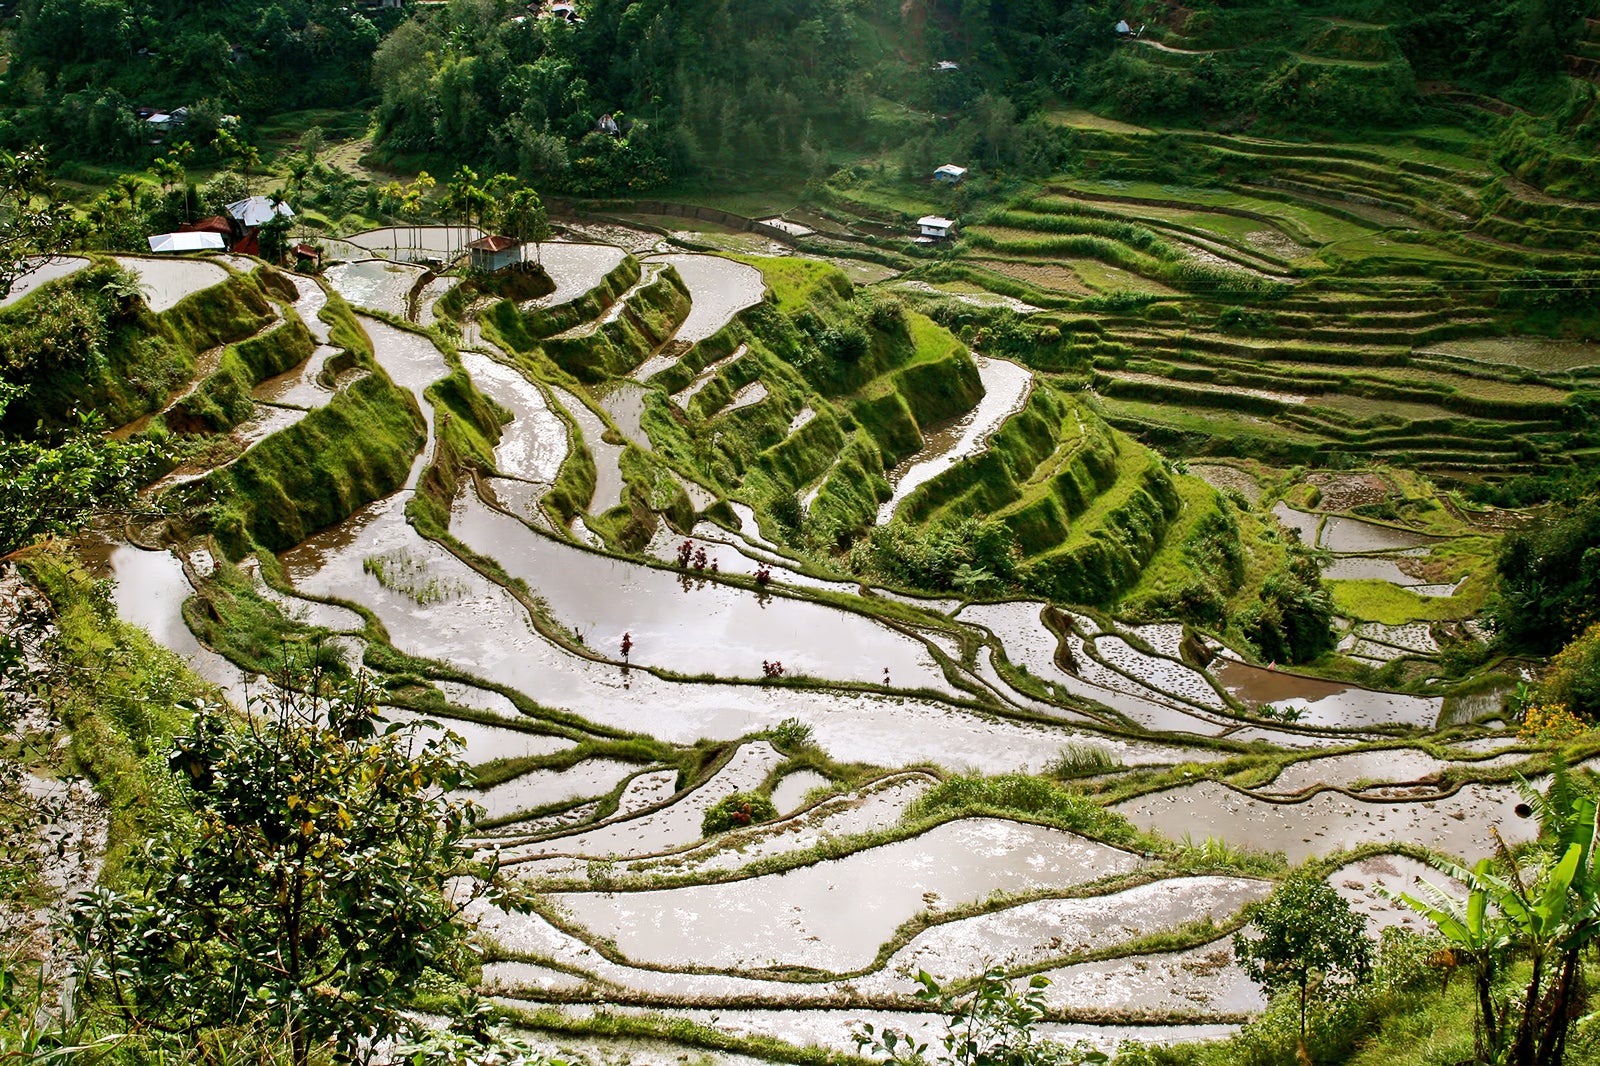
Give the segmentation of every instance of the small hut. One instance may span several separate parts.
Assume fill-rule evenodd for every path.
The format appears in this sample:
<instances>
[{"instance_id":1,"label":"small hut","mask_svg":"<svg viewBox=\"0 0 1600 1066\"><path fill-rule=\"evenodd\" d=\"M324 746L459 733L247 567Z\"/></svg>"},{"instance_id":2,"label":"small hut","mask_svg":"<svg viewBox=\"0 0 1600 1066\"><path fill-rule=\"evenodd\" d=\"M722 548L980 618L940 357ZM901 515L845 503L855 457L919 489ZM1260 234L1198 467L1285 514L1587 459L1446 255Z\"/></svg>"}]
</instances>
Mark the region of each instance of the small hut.
<instances>
[{"instance_id":1,"label":"small hut","mask_svg":"<svg viewBox=\"0 0 1600 1066\"><path fill-rule=\"evenodd\" d=\"M935 169L934 180L952 185L959 184L966 176L968 172L966 168L953 164L945 164Z\"/></svg>"},{"instance_id":2,"label":"small hut","mask_svg":"<svg viewBox=\"0 0 1600 1066\"><path fill-rule=\"evenodd\" d=\"M475 240L468 245L469 265L473 269L489 273L496 272L518 264L522 258L522 243L510 237L499 235L489 235Z\"/></svg>"},{"instance_id":3,"label":"small hut","mask_svg":"<svg viewBox=\"0 0 1600 1066\"><path fill-rule=\"evenodd\" d=\"M939 239L948 238L955 224L953 220L931 215L924 216L918 220L921 235L926 238Z\"/></svg>"}]
</instances>

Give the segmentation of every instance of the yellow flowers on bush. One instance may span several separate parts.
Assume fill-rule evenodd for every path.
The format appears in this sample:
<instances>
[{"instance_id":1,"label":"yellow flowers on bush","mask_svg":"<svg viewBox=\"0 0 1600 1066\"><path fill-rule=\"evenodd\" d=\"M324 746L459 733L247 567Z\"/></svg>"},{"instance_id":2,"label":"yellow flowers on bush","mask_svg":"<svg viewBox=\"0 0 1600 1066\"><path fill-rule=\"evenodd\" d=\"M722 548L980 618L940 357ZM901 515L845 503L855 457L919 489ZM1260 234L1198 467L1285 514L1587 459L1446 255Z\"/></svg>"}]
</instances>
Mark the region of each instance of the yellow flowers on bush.
<instances>
[{"instance_id":1,"label":"yellow flowers on bush","mask_svg":"<svg viewBox=\"0 0 1600 1066\"><path fill-rule=\"evenodd\" d=\"M1568 710L1564 703L1536 703L1528 706L1523 714L1520 734L1523 739L1540 742L1559 743L1577 738L1590 729L1590 724Z\"/></svg>"}]
</instances>

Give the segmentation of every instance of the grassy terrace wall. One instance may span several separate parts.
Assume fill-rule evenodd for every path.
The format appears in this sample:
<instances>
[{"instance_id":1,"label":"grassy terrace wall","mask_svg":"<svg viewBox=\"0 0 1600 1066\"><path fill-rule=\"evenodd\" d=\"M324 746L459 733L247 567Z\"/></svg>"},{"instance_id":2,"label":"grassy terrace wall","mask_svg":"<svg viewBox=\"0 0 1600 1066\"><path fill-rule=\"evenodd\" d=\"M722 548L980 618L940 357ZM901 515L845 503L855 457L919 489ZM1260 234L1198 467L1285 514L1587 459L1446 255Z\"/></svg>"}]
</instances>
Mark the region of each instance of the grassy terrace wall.
<instances>
[{"instance_id":1,"label":"grassy terrace wall","mask_svg":"<svg viewBox=\"0 0 1600 1066\"><path fill-rule=\"evenodd\" d=\"M287 310L282 324L225 349L217 369L192 392L162 416L168 430L179 433L226 432L250 418L255 410L251 390L266 379L286 372L311 356L317 344L303 322L292 310Z\"/></svg>"},{"instance_id":2,"label":"grassy terrace wall","mask_svg":"<svg viewBox=\"0 0 1600 1066\"><path fill-rule=\"evenodd\" d=\"M597 318L639 280L642 269L637 259L629 255L603 278L597 286L576 299L550 307L521 310L515 300L503 300L493 305L483 317L496 331L507 347L518 352L528 352L535 348L540 340L567 331Z\"/></svg>"},{"instance_id":3,"label":"grassy terrace wall","mask_svg":"<svg viewBox=\"0 0 1600 1066\"><path fill-rule=\"evenodd\" d=\"M667 265L656 279L629 294L615 315L591 330L549 337L542 342L543 351L559 366L580 380L592 382L627 374L672 336L689 312L690 301L687 289L674 267Z\"/></svg>"},{"instance_id":4,"label":"grassy terrace wall","mask_svg":"<svg viewBox=\"0 0 1600 1066\"><path fill-rule=\"evenodd\" d=\"M291 426L267 437L234 461L193 482L171 489L161 498L183 516L177 523L179 533L210 532L229 556L237 559L257 545L275 551L295 545L316 531L343 520L359 508L400 488L425 440L425 423L412 393L397 386L373 360L371 344L348 305L331 291L321 317L330 324L332 342L345 346L350 362L370 372Z\"/></svg>"},{"instance_id":5,"label":"grassy terrace wall","mask_svg":"<svg viewBox=\"0 0 1600 1066\"><path fill-rule=\"evenodd\" d=\"M30 431L37 422L60 423L73 410L99 412L109 426L121 425L164 407L170 395L193 377L199 352L246 340L272 323L275 314L271 297L294 300L293 287L269 268L236 275L192 295L157 315L141 301L113 298L102 289L117 272L113 263L98 263L31 294L0 312L0 329L13 343L40 350L9 353L15 359L47 358L50 372L34 375L27 393L12 405L8 415L15 424ZM98 337L98 359L84 360L90 337ZM44 349L60 345L62 349L51 356Z\"/></svg>"}]
</instances>

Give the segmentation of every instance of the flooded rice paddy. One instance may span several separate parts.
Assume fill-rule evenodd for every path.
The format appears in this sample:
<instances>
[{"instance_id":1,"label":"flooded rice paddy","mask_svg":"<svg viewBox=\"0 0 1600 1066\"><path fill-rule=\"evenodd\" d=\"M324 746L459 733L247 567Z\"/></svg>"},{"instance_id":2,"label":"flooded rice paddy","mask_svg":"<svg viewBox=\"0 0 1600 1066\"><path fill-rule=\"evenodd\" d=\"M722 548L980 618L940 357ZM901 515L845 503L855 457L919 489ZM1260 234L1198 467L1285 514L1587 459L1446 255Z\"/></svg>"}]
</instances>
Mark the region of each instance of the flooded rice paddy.
<instances>
[{"instance_id":1,"label":"flooded rice paddy","mask_svg":"<svg viewBox=\"0 0 1600 1066\"><path fill-rule=\"evenodd\" d=\"M14 279L9 290L0 300L0 307L8 306L54 281L67 277L88 266L90 259L75 256L54 257L46 261L30 260L34 265L25 273Z\"/></svg>"},{"instance_id":2,"label":"flooded rice paddy","mask_svg":"<svg viewBox=\"0 0 1600 1066\"><path fill-rule=\"evenodd\" d=\"M1032 387L1032 372L1018 364L1000 359L977 355L975 359L984 389L983 398L968 413L941 427L931 429L924 435L924 447L896 466L888 475L893 495L878 508L877 522L882 525L890 520L901 502L915 489L967 459L977 456L987 449L987 442L1010 417L1023 409Z\"/></svg>"},{"instance_id":3,"label":"flooded rice paddy","mask_svg":"<svg viewBox=\"0 0 1600 1066\"><path fill-rule=\"evenodd\" d=\"M718 563L717 575L668 568L685 537L662 527L639 558L586 549L556 535L539 505L574 446L563 410L578 427L598 469L590 517L622 502L619 433L642 446L646 389L632 382L594 388L595 410L577 393L531 379L483 346L460 360L478 388L513 415L493 451L497 476L464 488L450 514L455 550L419 535L404 513L432 447L433 410L422 394L450 368L428 338L361 316L381 368L417 398L430 432L403 489L279 555L294 595L257 585L288 617L332 630L351 661L384 633L450 705L488 720L433 716L425 735L458 734L472 763L562 755L586 735L640 733L672 745L723 744L689 769L630 751L551 762L467 794L494 820L477 838L541 891L551 916L474 909L504 956L484 968L483 990L530 1007L595 994L613 1011L659 1010L720 1028L854 1051L849 1032L864 1020L917 1031L934 1020L910 1011L917 970L960 981L996 964L1047 973L1051 1007L1067 1012L1127 1012L1195 1024L1043 1027L1106 1047L1126 1037L1164 1042L1221 1035L1262 1004L1222 940L1161 953L1117 955L1123 944L1206 920L1224 927L1272 885L1251 877L1177 876L1139 855L1053 828L997 817L961 817L929 827L918 804L947 771L1043 771L1069 746L1098 749L1124 767L1197 763L1188 783L1118 803L1119 813L1172 841L1217 839L1298 859L1395 839L1470 858L1532 834L1509 782L1452 784L1465 774L1503 778L1525 758L1489 739L1460 746L1487 761L1443 759L1416 748L1336 752L1298 761L1245 791L1205 778L1198 767L1228 757L1227 744L1264 740L1279 747L1345 747L1380 725L1432 729L1444 703L1253 667L1225 657L1204 670L1185 658L1186 630L1172 622L1132 626L1065 612L1071 631L1058 639L1038 601L973 604L864 592L855 582L812 576L760 529L748 504L729 500L737 532L699 518L688 540ZM179 556L118 545L105 552L119 610L241 700L246 677L186 630L180 608L192 591ZM1015 363L978 356L985 397L895 472L888 513L919 484L980 450L1027 398L1033 376ZM1328 577L1384 580L1430 593L1397 556L1436 541L1403 529L1278 506L1273 513L1337 556ZM692 294L691 313L658 356L663 368L763 296L759 271L727 259L671 253L650 260L676 267ZM297 277L298 310L321 345L310 361L257 390L270 417L293 418L333 395L318 370L331 350L317 283ZM370 259L329 269L329 282L356 306L402 314L421 268ZM542 306L578 299L624 260L615 245L546 242L540 252L558 287ZM1401 919L1376 906L1373 886L1416 875L1408 861L1382 856L1338 869L1329 880L1381 924ZM777 819L704 838L704 812L729 795L770 790ZM1428 625L1353 627L1349 647L1376 656L1436 653ZM790 756L760 733L783 724L839 763L878 767L853 777ZM394 231L360 236L392 259L425 258L440 235ZM1260 492L1251 475L1218 462L1190 468L1220 488ZM506 693L563 717L564 736L542 733ZM672 397L680 407L746 351L740 346ZM1300 712L1295 725L1245 724L1239 708ZM718 579L767 567L774 585L758 590ZM752 381L719 414L766 400L765 386ZM688 486L697 510L719 503L705 488ZM794 434L819 413L807 406L789 420ZM372 611L377 629L344 603ZM423 717L388 707L394 721Z\"/></svg>"},{"instance_id":4,"label":"flooded rice paddy","mask_svg":"<svg viewBox=\"0 0 1600 1066\"><path fill-rule=\"evenodd\" d=\"M224 267L208 261L188 259L153 259L123 256L116 256L115 260L119 266L136 274L147 305L151 311L158 313L169 309L188 296L226 280L229 275Z\"/></svg>"}]
</instances>

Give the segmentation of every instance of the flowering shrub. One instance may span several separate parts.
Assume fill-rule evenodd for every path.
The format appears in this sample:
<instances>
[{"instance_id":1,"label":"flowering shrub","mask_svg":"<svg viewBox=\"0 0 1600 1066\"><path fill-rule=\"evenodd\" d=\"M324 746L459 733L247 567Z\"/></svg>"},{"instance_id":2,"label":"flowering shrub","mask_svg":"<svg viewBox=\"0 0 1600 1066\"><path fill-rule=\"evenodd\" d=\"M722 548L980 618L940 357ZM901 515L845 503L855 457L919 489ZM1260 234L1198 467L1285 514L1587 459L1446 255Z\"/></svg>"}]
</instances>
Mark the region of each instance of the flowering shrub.
<instances>
[{"instance_id":1,"label":"flowering shrub","mask_svg":"<svg viewBox=\"0 0 1600 1066\"><path fill-rule=\"evenodd\" d=\"M1545 702L1528 705L1523 714L1520 731L1521 738L1541 742L1558 743L1572 740L1588 731L1590 724L1568 710L1565 704Z\"/></svg>"},{"instance_id":2,"label":"flowering shrub","mask_svg":"<svg viewBox=\"0 0 1600 1066\"><path fill-rule=\"evenodd\" d=\"M767 797L749 793L735 793L714 804L705 813L702 824L702 833L706 835L773 819L778 815L775 807Z\"/></svg>"}]
</instances>

